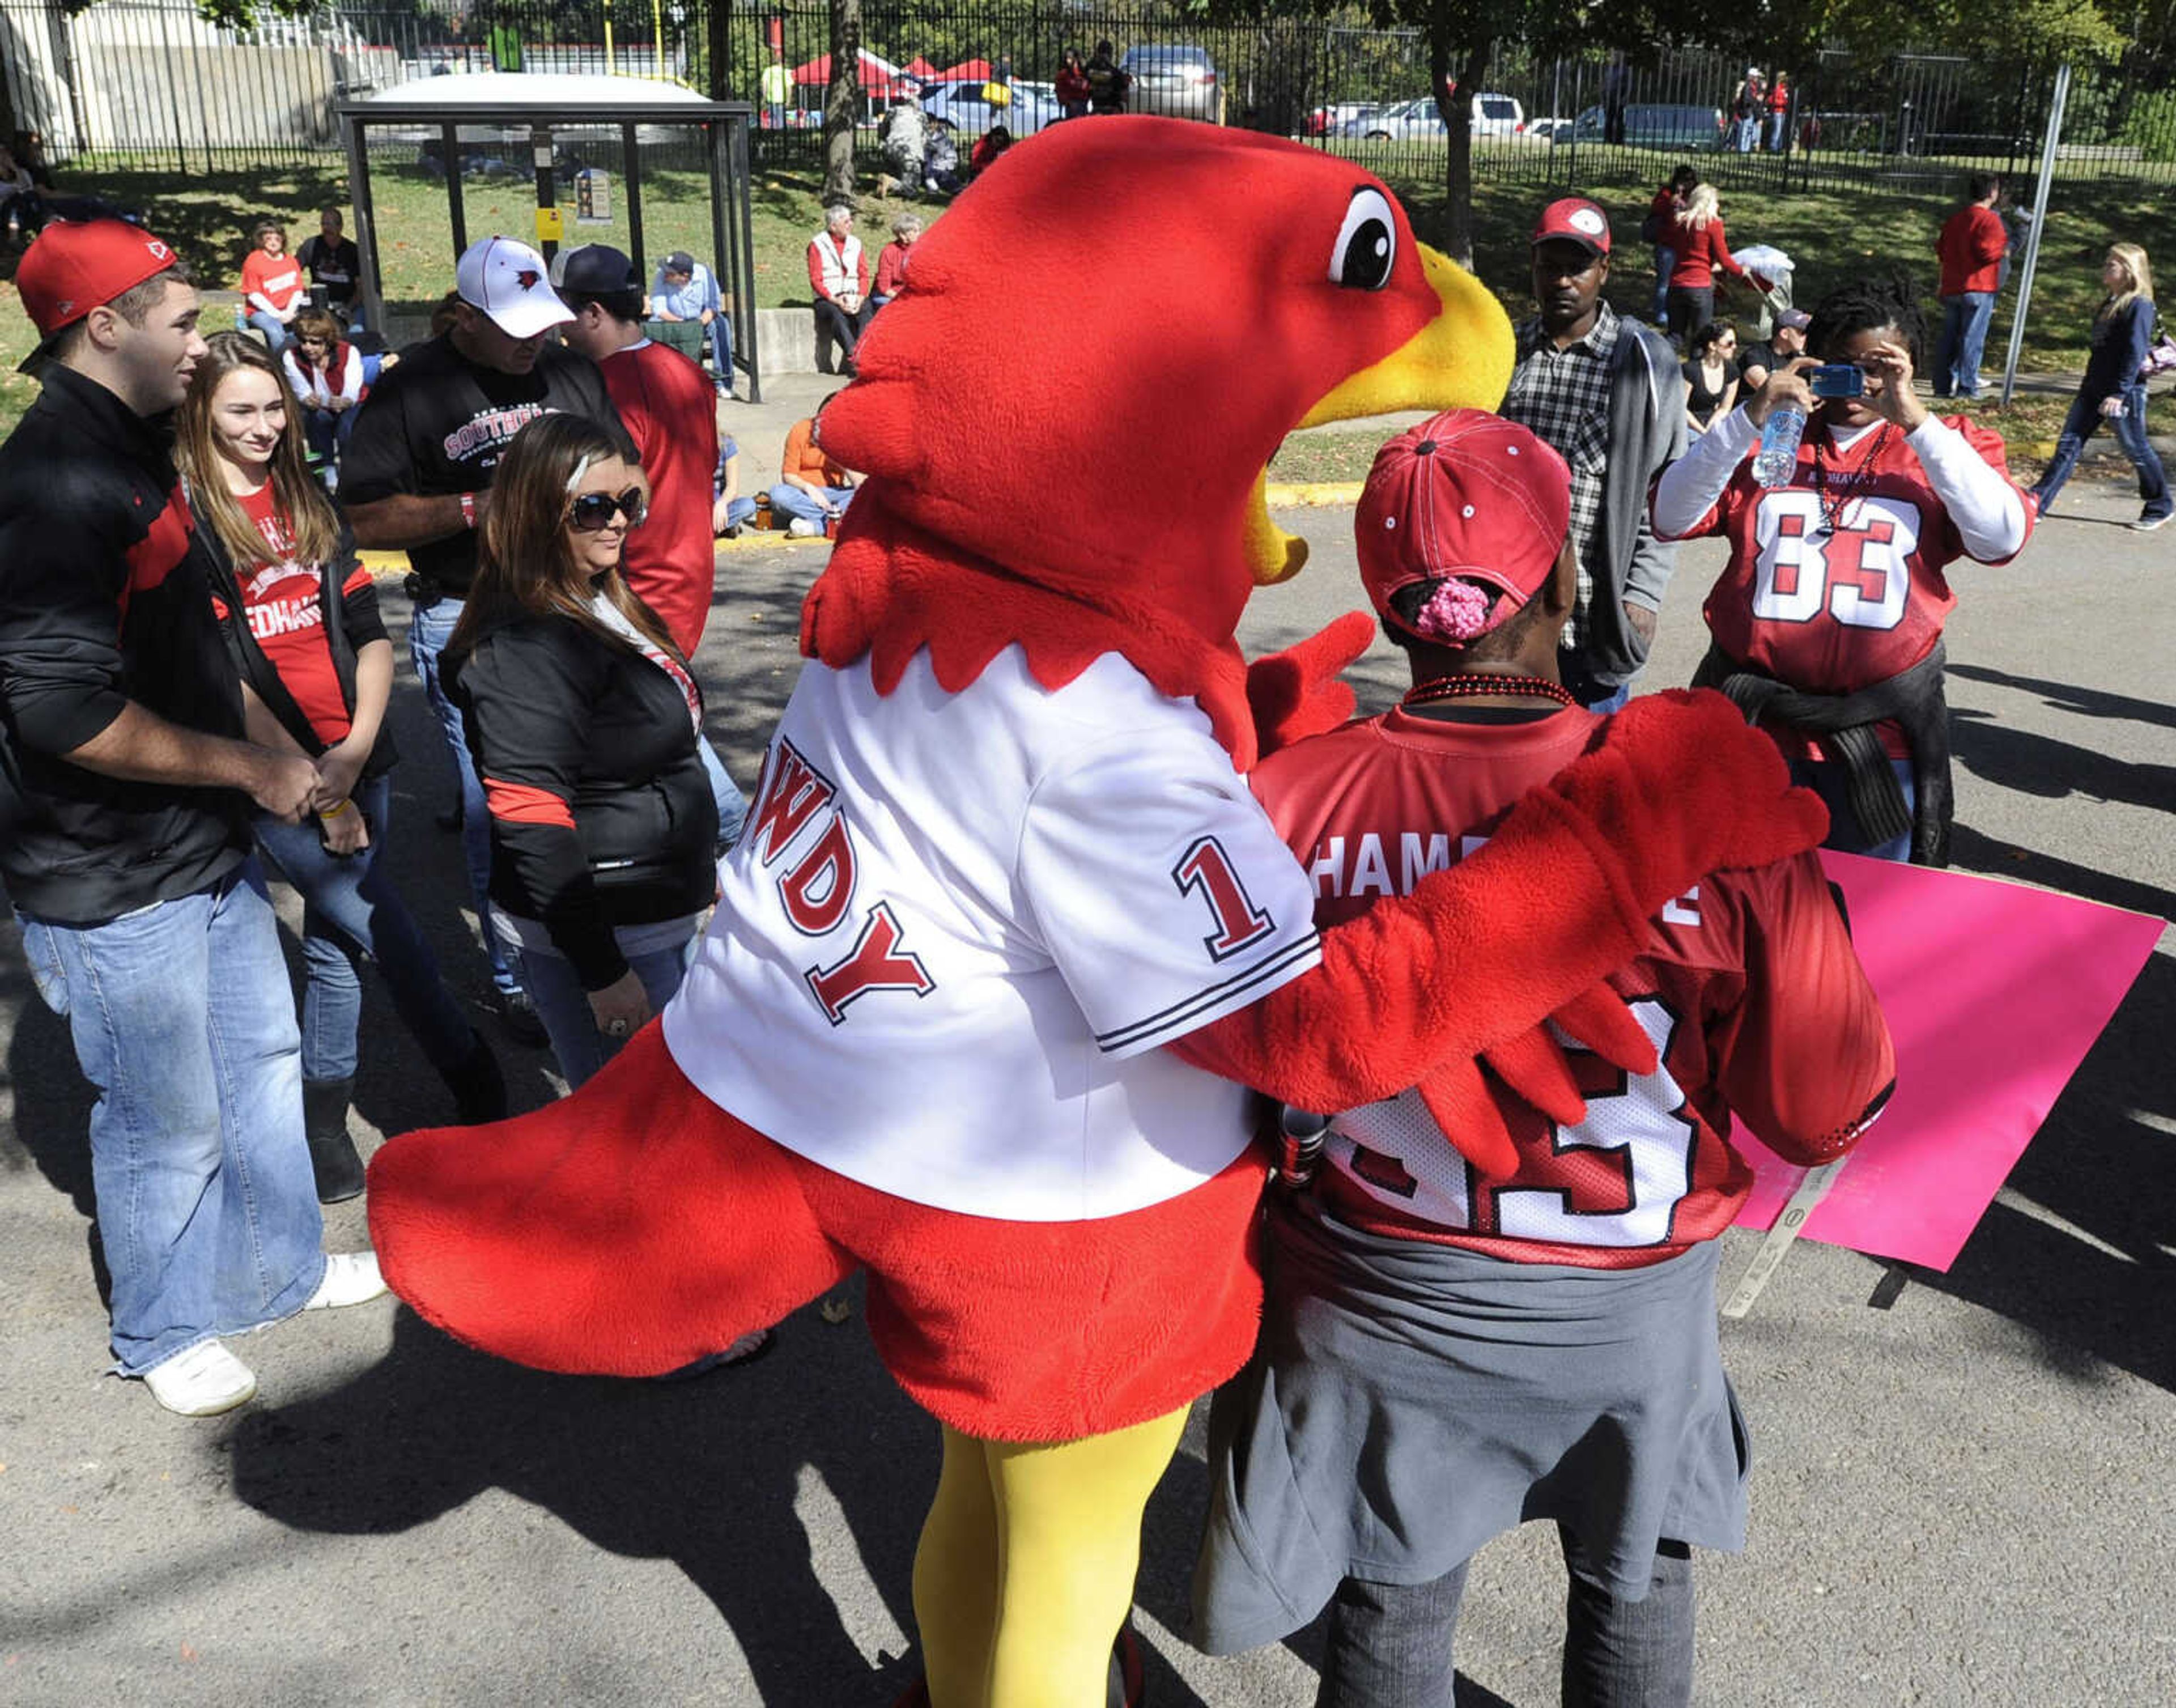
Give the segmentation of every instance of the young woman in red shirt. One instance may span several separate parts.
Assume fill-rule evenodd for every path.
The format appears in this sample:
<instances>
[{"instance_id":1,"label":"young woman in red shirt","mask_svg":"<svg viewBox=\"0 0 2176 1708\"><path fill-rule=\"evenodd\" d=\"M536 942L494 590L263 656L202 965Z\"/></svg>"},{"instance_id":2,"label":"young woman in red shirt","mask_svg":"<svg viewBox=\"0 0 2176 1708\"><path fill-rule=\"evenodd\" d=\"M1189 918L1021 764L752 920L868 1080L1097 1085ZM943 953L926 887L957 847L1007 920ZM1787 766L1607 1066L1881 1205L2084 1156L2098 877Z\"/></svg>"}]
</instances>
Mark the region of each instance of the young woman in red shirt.
<instances>
[{"instance_id":1,"label":"young woman in red shirt","mask_svg":"<svg viewBox=\"0 0 2176 1708\"><path fill-rule=\"evenodd\" d=\"M1739 265L1729 251L1716 189L1712 184L1700 184L1692 189L1669 226L1667 246L1674 254L1667 296L1668 332L1682 350L1693 332L1713 321L1716 275L1718 271L1765 292L1768 282Z\"/></svg>"},{"instance_id":2,"label":"young woman in red shirt","mask_svg":"<svg viewBox=\"0 0 2176 1708\"><path fill-rule=\"evenodd\" d=\"M384 726L394 663L369 574L358 563L347 528L307 468L294 400L272 356L243 334L211 337L178 415L178 459L193 514L214 559L215 604L242 683L249 736L262 745L310 757L320 774L312 816L293 826L259 813L253 828L262 854L303 898L302 1073L307 1131L321 1201L338 1202L362 1190L362 1168L346 1127L356 1065L362 960L377 963L394 1009L452 1093L460 1120L471 1124L504 1118L507 1096L496 1060L443 982L432 953L378 858L389 835L389 770L399 757Z\"/></svg>"}]
</instances>

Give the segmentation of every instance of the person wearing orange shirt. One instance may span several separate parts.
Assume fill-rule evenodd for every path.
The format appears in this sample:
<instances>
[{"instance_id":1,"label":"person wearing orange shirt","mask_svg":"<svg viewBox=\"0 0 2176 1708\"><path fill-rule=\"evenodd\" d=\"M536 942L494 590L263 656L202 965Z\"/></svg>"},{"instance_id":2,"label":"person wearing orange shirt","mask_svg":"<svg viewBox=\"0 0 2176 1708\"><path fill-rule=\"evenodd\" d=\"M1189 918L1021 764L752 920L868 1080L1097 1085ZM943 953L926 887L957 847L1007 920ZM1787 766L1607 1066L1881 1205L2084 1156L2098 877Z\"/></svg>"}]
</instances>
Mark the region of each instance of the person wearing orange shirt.
<instances>
[{"instance_id":1,"label":"person wearing orange shirt","mask_svg":"<svg viewBox=\"0 0 2176 1708\"><path fill-rule=\"evenodd\" d=\"M278 223L268 220L260 223L253 232L253 248L242 264L241 288L246 301L246 322L261 334L271 355L280 356L291 338L289 328L296 313L308 305L301 264L286 251L286 233Z\"/></svg>"},{"instance_id":2,"label":"person wearing orange shirt","mask_svg":"<svg viewBox=\"0 0 2176 1708\"><path fill-rule=\"evenodd\" d=\"M788 517L788 533L796 537L810 537L824 531L827 523L844 515L851 498L855 476L822 449L819 427L824 406L820 404L815 416L796 423L789 432L781 457L781 480L770 492L773 514Z\"/></svg>"},{"instance_id":3,"label":"person wearing orange shirt","mask_svg":"<svg viewBox=\"0 0 2176 1708\"><path fill-rule=\"evenodd\" d=\"M2000 278L2001 264L2009 246L2009 232L1994 209L2002 184L1996 174L1979 171L1967 178L1967 202L1945 221L1934 247L1940 265L1939 293L1945 307L1945 318L1931 376L1936 397L1977 398L1979 388L1979 366Z\"/></svg>"}]
</instances>

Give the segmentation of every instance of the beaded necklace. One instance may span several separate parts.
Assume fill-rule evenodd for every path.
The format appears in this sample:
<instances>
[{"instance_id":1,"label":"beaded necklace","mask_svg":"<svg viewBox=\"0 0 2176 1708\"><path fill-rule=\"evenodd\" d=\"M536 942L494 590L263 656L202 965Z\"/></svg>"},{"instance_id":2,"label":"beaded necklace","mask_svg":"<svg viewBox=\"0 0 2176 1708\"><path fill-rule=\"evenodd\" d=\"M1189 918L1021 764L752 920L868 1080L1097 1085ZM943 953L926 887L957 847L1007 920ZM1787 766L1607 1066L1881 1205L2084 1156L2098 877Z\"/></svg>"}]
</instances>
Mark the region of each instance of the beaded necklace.
<instances>
[{"instance_id":1,"label":"beaded necklace","mask_svg":"<svg viewBox=\"0 0 2176 1708\"><path fill-rule=\"evenodd\" d=\"M1830 436L1825 432L1816 437L1814 453L1814 485L1822 520L1817 532L1831 535L1842 526L1849 504L1875 479L1875 465L1886 445L1891 425L1885 421L1873 435L1872 441L1853 469L1838 471L1836 498L1831 498L1831 477L1826 465L1826 451Z\"/></svg>"},{"instance_id":2,"label":"beaded necklace","mask_svg":"<svg viewBox=\"0 0 2176 1708\"><path fill-rule=\"evenodd\" d=\"M1552 699L1568 708L1577 704L1575 697L1560 684L1538 677L1478 674L1461 672L1418 683L1401 699L1401 710L1455 699L1485 697L1524 697Z\"/></svg>"}]
</instances>

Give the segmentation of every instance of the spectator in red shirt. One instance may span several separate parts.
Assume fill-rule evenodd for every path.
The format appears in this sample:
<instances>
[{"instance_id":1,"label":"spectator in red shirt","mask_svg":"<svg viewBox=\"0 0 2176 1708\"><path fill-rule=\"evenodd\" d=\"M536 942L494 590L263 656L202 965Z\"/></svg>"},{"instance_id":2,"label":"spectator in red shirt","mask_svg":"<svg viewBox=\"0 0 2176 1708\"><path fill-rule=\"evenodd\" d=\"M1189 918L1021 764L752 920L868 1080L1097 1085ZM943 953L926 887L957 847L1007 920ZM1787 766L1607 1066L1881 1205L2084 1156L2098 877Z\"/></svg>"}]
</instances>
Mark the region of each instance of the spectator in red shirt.
<instances>
[{"instance_id":1,"label":"spectator in red shirt","mask_svg":"<svg viewBox=\"0 0 2176 1708\"><path fill-rule=\"evenodd\" d=\"M264 336L268 351L277 357L290 340L289 326L307 301L301 264L286 252L286 233L280 224L266 220L253 230L253 248L243 264L241 282L247 322Z\"/></svg>"},{"instance_id":2,"label":"spectator in red shirt","mask_svg":"<svg viewBox=\"0 0 2176 1708\"><path fill-rule=\"evenodd\" d=\"M1694 187L1668 229L1673 256L1667 298L1668 332L1683 349L1692 332L1714 320L1715 273L1719 270L1764 291L1767 282L1739 265L1730 253L1716 188L1709 183Z\"/></svg>"},{"instance_id":3,"label":"spectator in red shirt","mask_svg":"<svg viewBox=\"0 0 2176 1708\"><path fill-rule=\"evenodd\" d=\"M1788 136L1788 113L1793 97L1787 73L1778 69L1775 75L1766 97L1767 114L1766 146L1769 151L1777 153L1785 152Z\"/></svg>"},{"instance_id":4,"label":"spectator in red shirt","mask_svg":"<svg viewBox=\"0 0 2176 1708\"><path fill-rule=\"evenodd\" d=\"M1972 173L1967 182L1966 203L1945 222L1934 247L1940 264L1939 293L1945 306L1945 318L1931 376L1935 397L1976 399L1979 388L1978 370L2009 242L2009 231L1994 209L2002 183L1995 173Z\"/></svg>"},{"instance_id":5,"label":"spectator in red shirt","mask_svg":"<svg viewBox=\"0 0 2176 1708\"><path fill-rule=\"evenodd\" d=\"M989 169L1013 144L1015 139L1007 126L995 125L976 143L971 153L968 175L970 182Z\"/></svg>"},{"instance_id":6,"label":"spectator in red shirt","mask_svg":"<svg viewBox=\"0 0 2176 1708\"><path fill-rule=\"evenodd\" d=\"M893 239L879 252L872 302L879 309L900 291L910 250L926 228L922 216L912 212L902 212L893 220Z\"/></svg>"},{"instance_id":7,"label":"spectator in red shirt","mask_svg":"<svg viewBox=\"0 0 2176 1708\"><path fill-rule=\"evenodd\" d=\"M358 1050L363 960L376 965L396 1013L452 1093L460 1122L471 1124L505 1118L506 1092L496 1059L443 982L433 954L379 857L389 841L390 770L398 758L384 725L394 665L370 574L356 560L351 534L305 467L297 405L272 356L239 333L211 338L178 414L178 460L198 528L211 551L213 604L242 682L248 733L264 747L313 762L320 777L309 813L296 825L260 810L251 823L258 850L303 898L302 1100L307 1137L320 1201L338 1202L362 1193L364 1172L346 1125Z\"/></svg>"},{"instance_id":8,"label":"spectator in red shirt","mask_svg":"<svg viewBox=\"0 0 2176 1708\"><path fill-rule=\"evenodd\" d=\"M1069 48L1064 54L1063 65L1053 83L1054 95L1060 106L1062 117L1067 120L1088 115L1093 91L1080 51Z\"/></svg>"},{"instance_id":9,"label":"spectator in red shirt","mask_svg":"<svg viewBox=\"0 0 2176 1708\"><path fill-rule=\"evenodd\" d=\"M702 369L687 356L646 337L642 323L644 303L640 276L631 257L609 246L595 243L568 252L558 291L574 318L564 333L568 346L597 363L619 418L634 445L650 488L645 521L628 530L619 568L630 590L661 622L684 659L694 656L710 607L715 579L714 475L718 462L719 432L714 391ZM737 836L747 803L706 738L697 742L718 808L721 846Z\"/></svg>"},{"instance_id":10,"label":"spectator in red shirt","mask_svg":"<svg viewBox=\"0 0 2176 1708\"><path fill-rule=\"evenodd\" d=\"M854 216L851 209L840 204L827 209L825 230L811 239L808 253L808 275L813 291L819 372L835 371L825 358L834 345L838 353L835 370L853 376L858 342L875 307L869 299L869 269L863 247L852 231Z\"/></svg>"},{"instance_id":11,"label":"spectator in red shirt","mask_svg":"<svg viewBox=\"0 0 2176 1708\"><path fill-rule=\"evenodd\" d=\"M1657 326L1667 326L1667 295L1676 260L1674 226L1688 198L1700 182L1697 171L1689 164L1680 164L1655 193L1642 226L1641 236L1654 246L1656 282L1651 318Z\"/></svg>"}]
</instances>

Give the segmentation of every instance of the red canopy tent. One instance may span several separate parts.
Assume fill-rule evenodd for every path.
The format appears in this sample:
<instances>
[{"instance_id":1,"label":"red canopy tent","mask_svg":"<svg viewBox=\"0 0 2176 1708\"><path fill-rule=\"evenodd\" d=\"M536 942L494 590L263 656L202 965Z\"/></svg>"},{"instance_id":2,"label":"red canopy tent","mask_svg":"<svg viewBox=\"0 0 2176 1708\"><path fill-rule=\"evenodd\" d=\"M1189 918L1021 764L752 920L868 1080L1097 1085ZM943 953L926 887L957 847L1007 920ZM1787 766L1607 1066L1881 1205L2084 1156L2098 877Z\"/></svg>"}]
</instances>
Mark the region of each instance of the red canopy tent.
<instances>
[{"instance_id":1,"label":"red canopy tent","mask_svg":"<svg viewBox=\"0 0 2176 1708\"><path fill-rule=\"evenodd\" d=\"M863 48L857 58L857 83L863 94L880 96L890 94L894 81L900 74L899 68ZM832 57L827 53L794 70L792 76L796 85L828 85L831 79Z\"/></svg>"},{"instance_id":2,"label":"red canopy tent","mask_svg":"<svg viewBox=\"0 0 2176 1708\"><path fill-rule=\"evenodd\" d=\"M911 78L921 82L942 81L942 75L935 66L925 57L918 54L902 68L900 74L904 77Z\"/></svg>"},{"instance_id":3,"label":"red canopy tent","mask_svg":"<svg viewBox=\"0 0 2176 1708\"><path fill-rule=\"evenodd\" d=\"M959 63L938 73L938 80L984 82L989 80L993 73L991 62L982 58L976 58Z\"/></svg>"}]
</instances>

